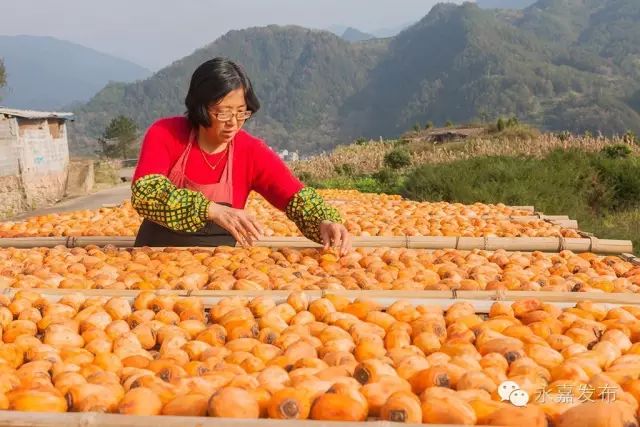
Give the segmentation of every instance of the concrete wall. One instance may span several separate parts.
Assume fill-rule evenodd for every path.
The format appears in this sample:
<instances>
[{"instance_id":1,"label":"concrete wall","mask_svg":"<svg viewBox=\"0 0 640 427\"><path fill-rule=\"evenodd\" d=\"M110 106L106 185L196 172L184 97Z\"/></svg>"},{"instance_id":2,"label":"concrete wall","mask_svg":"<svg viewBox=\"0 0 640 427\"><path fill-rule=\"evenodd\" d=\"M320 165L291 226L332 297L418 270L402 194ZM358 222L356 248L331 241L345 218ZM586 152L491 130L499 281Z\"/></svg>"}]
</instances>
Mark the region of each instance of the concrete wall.
<instances>
[{"instance_id":1,"label":"concrete wall","mask_svg":"<svg viewBox=\"0 0 640 427\"><path fill-rule=\"evenodd\" d=\"M11 217L27 209L25 196L22 185L18 176L5 176L0 178L0 219Z\"/></svg>"},{"instance_id":2,"label":"concrete wall","mask_svg":"<svg viewBox=\"0 0 640 427\"><path fill-rule=\"evenodd\" d=\"M18 134L17 123L15 119L0 115L0 177L15 175L19 173L18 150Z\"/></svg>"},{"instance_id":3,"label":"concrete wall","mask_svg":"<svg viewBox=\"0 0 640 427\"><path fill-rule=\"evenodd\" d=\"M68 170L69 158L66 127L66 123L54 119L44 120L18 119L21 169L27 205L33 208L42 207L62 199L65 193Z\"/></svg>"},{"instance_id":4,"label":"concrete wall","mask_svg":"<svg viewBox=\"0 0 640 427\"><path fill-rule=\"evenodd\" d=\"M70 160L69 173L67 179L66 192L66 196L78 196L88 194L93 189L95 181L95 175L94 160Z\"/></svg>"},{"instance_id":5,"label":"concrete wall","mask_svg":"<svg viewBox=\"0 0 640 427\"><path fill-rule=\"evenodd\" d=\"M62 199L65 193L68 172L69 158L66 123L57 119L31 120L33 119L9 118L0 114L0 216L6 217L19 212L48 205Z\"/></svg>"},{"instance_id":6,"label":"concrete wall","mask_svg":"<svg viewBox=\"0 0 640 427\"><path fill-rule=\"evenodd\" d=\"M26 209L26 198L19 174L18 147L18 136L17 122L0 114L0 217L9 217Z\"/></svg>"}]
</instances>

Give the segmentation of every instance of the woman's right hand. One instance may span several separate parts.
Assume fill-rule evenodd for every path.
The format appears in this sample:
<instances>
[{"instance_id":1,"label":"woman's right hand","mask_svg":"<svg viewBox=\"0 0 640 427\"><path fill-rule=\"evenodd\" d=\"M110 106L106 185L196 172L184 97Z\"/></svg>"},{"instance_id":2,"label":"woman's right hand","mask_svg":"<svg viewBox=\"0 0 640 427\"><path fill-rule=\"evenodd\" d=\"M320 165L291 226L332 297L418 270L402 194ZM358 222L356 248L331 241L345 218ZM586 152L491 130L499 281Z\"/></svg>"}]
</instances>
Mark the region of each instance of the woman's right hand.
<instances>
[{"instance_id":1,"label":"woman's right hand","mask_svg":"<svg viewBox=\"0 0 640 427\"><path fill-rule=\"evenodd\" d=\"M248 214L243 209L236 209L212 202L208 206L208 219L214 222L226 230L244 247L252 246L255 240L261 239L263 234L263 230L261 226L253 216Z\"/></svg>"}]
</instances>

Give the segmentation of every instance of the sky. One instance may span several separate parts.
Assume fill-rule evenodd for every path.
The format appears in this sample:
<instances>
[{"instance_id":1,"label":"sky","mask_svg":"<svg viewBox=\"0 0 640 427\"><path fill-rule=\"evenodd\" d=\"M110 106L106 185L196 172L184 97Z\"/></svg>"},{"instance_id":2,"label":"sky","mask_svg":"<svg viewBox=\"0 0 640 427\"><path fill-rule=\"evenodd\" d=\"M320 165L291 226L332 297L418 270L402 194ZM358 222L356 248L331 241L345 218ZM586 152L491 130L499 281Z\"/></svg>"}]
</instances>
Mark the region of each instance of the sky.
<instances>
[{"instance_id":1,"label":"sky","mask_svg":"<svg viewBox=\"0 0 640 427\"><path fill-rule=\"evenodd\" d=\"M107 53L127 59L155 71L213 41L230 30L273 24L293 24L316 29L326 29L338 25L350 26L370 32L386 28L398 27L417 21L427 14L437 0L195 0L22 0L18 1L0 0L0 35L43 35L71 41ZM460 4L462 0L450 0Z\"/></svg>"}]
</instances>

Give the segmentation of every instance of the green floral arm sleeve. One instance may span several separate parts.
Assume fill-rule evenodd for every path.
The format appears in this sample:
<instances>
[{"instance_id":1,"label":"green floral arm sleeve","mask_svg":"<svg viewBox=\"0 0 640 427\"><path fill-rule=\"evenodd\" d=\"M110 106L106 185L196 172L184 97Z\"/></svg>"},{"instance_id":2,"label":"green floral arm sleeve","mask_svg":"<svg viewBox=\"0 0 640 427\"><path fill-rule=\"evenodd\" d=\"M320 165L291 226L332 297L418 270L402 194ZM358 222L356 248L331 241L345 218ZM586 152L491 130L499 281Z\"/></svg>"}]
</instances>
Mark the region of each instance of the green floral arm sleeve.
<instances>
[{"instance_id":1,"label":"green floral arm sleeve","mask_svg":"<svg viewBox=\"0 0 640 427\"><path fill-rule=\"evenodd\" d=\"M205 224L207 220L208 208L210 202L202 193L186 189L177 189L166 176L158 174L151 174L140 178L133 184L131 201L134 208L142 217L176 231L193 232L200 230Z\"/></svg>"},{"instance_id":2,"label":"green floral arm sleeve","mask_svg":"<svg viewBox=\"0 0 640 427\"><path fill-rule=\"evenodd\" d=\"M305 187L294 195L287 207L285 211L287 217L295 223L305 237L317 243L322 243L320 232L320 226L321 222L326 221L337 223L342 223L342 219L338 210L326 203L316 190L310 187Z\"/></svg>"}]
</instances>

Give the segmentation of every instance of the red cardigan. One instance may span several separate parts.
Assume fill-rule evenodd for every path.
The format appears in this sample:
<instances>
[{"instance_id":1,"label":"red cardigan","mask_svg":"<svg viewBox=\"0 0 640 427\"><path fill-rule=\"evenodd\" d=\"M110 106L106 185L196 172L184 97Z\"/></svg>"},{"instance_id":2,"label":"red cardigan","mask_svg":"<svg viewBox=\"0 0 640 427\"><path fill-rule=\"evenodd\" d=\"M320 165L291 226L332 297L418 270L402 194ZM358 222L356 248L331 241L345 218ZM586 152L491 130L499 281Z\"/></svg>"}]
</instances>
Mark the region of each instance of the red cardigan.
<instances>
[{"instance_id":1,"label":"red cardigan","mask_svg":"<svg viewBox=\"0 0 640 427\"><path fill-rule=\"evenodd\" d=\"M240 209L245 207L249 193L253 190L261 194L275 207L284 211L292 197L303 188L303 184L295 177L278 155L261 140L241 129L234 138L234 166L232 178L233 188L233 207ZM160 174L168 176L170 170L183 152L189 140L191 125L185 117L178 116L158 120L147 130L142 145L139 161L133 179L134 183L138 178L151 174ZM203 184L218 183L227 160L223 159L215 171L211 170L202 157L201 149L196 145L192 149L187 162L187 177L192 181ZM210 164L216 164L224 153L218 153L210 155L205 153Z\"/></svg>"}]
</instances>

